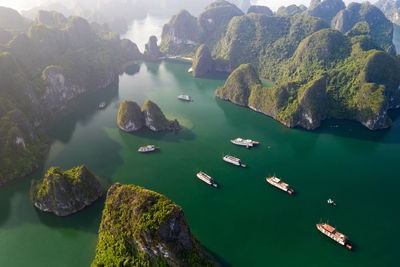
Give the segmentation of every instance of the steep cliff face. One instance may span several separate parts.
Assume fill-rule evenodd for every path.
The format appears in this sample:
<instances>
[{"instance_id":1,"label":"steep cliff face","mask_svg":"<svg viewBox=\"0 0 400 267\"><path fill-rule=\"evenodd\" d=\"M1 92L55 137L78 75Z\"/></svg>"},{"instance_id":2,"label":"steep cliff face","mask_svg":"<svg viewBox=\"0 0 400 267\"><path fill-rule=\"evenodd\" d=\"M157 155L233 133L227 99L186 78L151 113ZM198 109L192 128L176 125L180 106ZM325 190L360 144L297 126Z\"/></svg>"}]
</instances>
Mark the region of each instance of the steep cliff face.
<instances>
[{"instance_id":1,"label":"steep cliff face","mask_svg":"<svg viewBox=\"0 0 400 267\"><path fill-rule=\"evenodd\" d=\"M204 256L199 243L191 233L182 208L160 194L132 185L121 185L117 183L108 190L107 197L100 227L95 259L91 266L208 266L214 265Z\"/></svg>"},{"instance_id":2,"label":"steep cliff face","mask_svg":"<svg viewBox=\"0 0 400 267\"><path fill-rule=\"evenodd\" d=\"M133 101L128 101L126 100L121 103L118 113L117 122L120 129L127 132L134 132L146 127L152 131L158 132L161 131L178 131L182 128L177 120L169 121L165 116L157 104L149 100L146 100L141 110L140 107L137 103Z\"/></svg>"},{"instance_id":3,"label":"steep cliff face","mask_svg":"<svg viewBox=\"0 0 400 267\"><path fill-rule=\"evenodd\" d=\"M57 167L50 168L42 180L38 181L33 180L31 186L30 192L31 200L35 206L42 211L47 212L51 212L58 216L67 216L77 212L90 205L99 198L102 194L101 186L97 178L84 166L80 166L64 172Z\"/></svg>"},{"instance_id":4,"label":"steep cliff face","mask_svg":"<svg viewBox=\"0 0 400 267\"><path fill-rule=\"evenodd\" d=\"M142 108L142 111L144 116L145 122L146 127L153 131L159 132L160 131L179 131L181 128L177 120L171 121L168 120L158 106L158 105L153 102L149 100L146 100Z\"/></svg>"},{"instance_id":5,"label":"steep cliff face","mask_svg":"<svg viewBox=\"0 0 400 267\"><path fill-rule=\"evenodd\" d=\"M393 25L377 7L366 2L362 4L356 3L351 3L346 9L342 10L333 18L332 23L332 27L339 30L343 33L345 33L352 29L358 22L364 21L368 23L370 27L371 32L371 36L374 42L382 49L393 55L395 54L395 48L392 41L393 39Z\"/></svg>"},{"instance_id":6,"label":"steep cliff face","mask_svg":"<svg viewBox=\"0 0 400 267\"><path fill-rule=\"evenodd\" d=\"M51 110L52 111L58 111L62 110L67 106L70 101L83 94L91 90L101 89L106 88L112 84L118 77L118 73L111 71L107 73L104 77L100 77L96 82L92 88L86 86L78 83L75 83L65 77L62 67L56 66L49 66L43 71L42 78L46 85L45 91L40 99L42 105L45 111Z\"/></svg>"},{"instance_id":7,"label":"steep cliff face","mask_svg":"<svg viewBox=\"0 0 400 267\"><path fill-rule=\"evenodd\" d=\"M207 46L203 45L201 45L196 52L193 62L192 71L193 69L193 75L196 79L197 78L203 77L209 73L214 71L215 65L215 63L211 55L211 53Z\"/></svg>"},{"instance_id":8,"label":"steep cliff face","mask_svg":"<svg viewBox=\"0 0 400 267\"><path fill-rule=\"evenodd\" d=\"M137 131L141 129L145 126L145 122L144 117L139 105L136 103L137 102L124 100L120 105L118 113L117 122L120 129L127 132L133 132Z\"/></svg>"},{"instance_id":9,"label":"steep cliff face","mask_svg":"<svg viewBox=\"0 0 400 267\"><path fill-rule=\"evenodd\" d=\"M145 50L144 54L147 60L154 61L159 59L162 55L162 53L161 53L157 43L158 41L157 37L155 36L151 36L149 39L148 43L145 46Z\"/></svg>"}]
</instances>

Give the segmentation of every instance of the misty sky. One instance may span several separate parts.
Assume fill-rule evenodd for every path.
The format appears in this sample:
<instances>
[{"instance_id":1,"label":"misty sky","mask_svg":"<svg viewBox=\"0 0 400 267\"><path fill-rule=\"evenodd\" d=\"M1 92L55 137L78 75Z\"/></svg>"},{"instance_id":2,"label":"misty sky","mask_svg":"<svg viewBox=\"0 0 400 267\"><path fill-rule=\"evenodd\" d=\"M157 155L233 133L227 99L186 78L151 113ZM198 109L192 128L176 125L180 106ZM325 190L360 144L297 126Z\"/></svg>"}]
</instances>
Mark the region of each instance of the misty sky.
<instances>
[{"instance_id":1,"label":"misty sky","mask_svg":"<svg viewBox=\"0 0 400 267\"><path fill-rule=\"evenodd\" d=\"M56 2L53 0L0 0L0 6L5 6L13 8L19 10L24 10L40 5L41 3ZM303 4L308 6L311 0L252 0L252 4L256 4L265 5L269 7L274 10L278 8L283 5L298 4L296 5ZM347 4L351 2L364 2L361 0L343 0ZM68 0L58 0L58 2L68 3ZM195 0L186 0L189 1L197 1ZM374 0L370 2L375 2ZM69 1L72 2L72 0Z\"/></svg>"}]
</instances>

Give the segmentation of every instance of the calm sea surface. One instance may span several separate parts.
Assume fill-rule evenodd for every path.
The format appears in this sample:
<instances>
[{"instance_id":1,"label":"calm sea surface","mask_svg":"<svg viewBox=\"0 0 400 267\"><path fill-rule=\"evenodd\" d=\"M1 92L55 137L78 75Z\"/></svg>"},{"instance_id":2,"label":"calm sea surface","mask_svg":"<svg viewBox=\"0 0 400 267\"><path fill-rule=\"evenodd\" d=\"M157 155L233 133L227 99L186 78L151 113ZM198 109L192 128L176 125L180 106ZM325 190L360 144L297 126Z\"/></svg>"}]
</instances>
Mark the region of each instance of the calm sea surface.
<instances>
[{"instance_id":1,"label":"calm sea surface","mask_svg":"<svg viewBox=\"0 0 400 267\"><path fill-rule=\"evenodd\" d=\"M0 189L0 266L88 266L93 260L104 197L92 206L70 217L62 218L40 212L33 207L29 200L30 179L42 177L46 169L55 165L67 169L80 164L85 164L102 179L103 185L108 186L116 182L139 185L165 195L183 207L192 231L209 251L225 266L398 266L398 242L400 238L399 191L400 120L395 112L395 126L389 130L372 132L352 121L326 121L319 130L311 132L298 129L289 129L263 115L214 98L214 90L223 84L226 76L216 75L207 79L194 79L187 71L189 64L165 61L160 63L141 63L139 72L133 75L123 74L116 86L82 97L56 122L49 127L48 133L52 138L51 150L45 162L45 166L30 178L20 180ZM153 133L145 130L133 135L119 131L116 125L116 116L120 102L125 99L136 100L141 106L147 98L157 102L170 119L177 118L185 128L179 133ZM326 220L351 238L355 250L351 252L319 233L314 225L322 220ZM266 183L265 177L274 173L289 183L298 193L291 197ZM260 141L261 145L250 150L232 145L229 140L238 136ZM197 179L194 174L201 169L216 179L220 187L216 190ZM248 168L242 168L227 164L221 158L223 154L230 154L241 158ZM138 154L137 147L151 143L162 148L160 152L151 154ZM178 94L187 94L194 98L194 102L188 103L177 100ZM337 207L327 206L327 198L336 199ZM102 101L109 103L105 110L98 110L97 106Z\"/></svg>"}]
</instances>

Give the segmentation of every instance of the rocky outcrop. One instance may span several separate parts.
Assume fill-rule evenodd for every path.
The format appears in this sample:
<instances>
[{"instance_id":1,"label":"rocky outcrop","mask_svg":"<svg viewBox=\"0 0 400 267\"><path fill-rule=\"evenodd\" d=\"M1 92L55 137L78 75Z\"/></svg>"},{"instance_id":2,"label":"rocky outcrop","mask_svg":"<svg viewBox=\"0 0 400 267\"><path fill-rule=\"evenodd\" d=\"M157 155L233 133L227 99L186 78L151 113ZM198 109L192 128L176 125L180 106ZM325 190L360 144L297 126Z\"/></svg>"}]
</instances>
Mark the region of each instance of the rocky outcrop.
<instances>
[{"instance_id":1,"label":"rocky outcrop","mask_svg":"<svg viewBox=\"0 0 400 267\"><path fill-rule=\"evenodd\" d=\"M148 43L145 46L145 50L144 54L147 60L152 61L157 61L162 55L162 53L161 53L157 43L158 41L157 37L155 36L151 36L149 39Z\"/></svg>"},{"instance_id":2,"label":"rocky outcrop","mask_svg":"<svg viewBox=\"0 0 400 267\"><path fill-rule=\"evenodd\" d=\"M284 6L282 6L277 10L276 15L279 16L293 16L297 14L299 14L303 12L307 9L304 5L300 5L298 6L293 4L286 7Z\"/></svg>"},{"instance_id":3,"label":"rocky outcrop","mask_svg":"<svg viewBox=\"0 0 400 267\"><path fill-rule=\"evenodd\" d=\"M211 53L208 47L203 44L198 49L195 55L193 62L192 69L193 77L198 78L203 77L209 73L214 71L215 67L215 63L211 55Z\"/></svg>"},{"instance_id":4,"label":"rocky outcrop","mask_svg":"<svg viewBox=\"0 0 400 267\"><path fill-rule=\"evenodd\" d=\"M139 105L136 103L137 102L124 100L120 105L117 119L118 127L122 130L126 132L134 132L139 130L143 128L145 125L144 117Z\"/></svg>"},{"instance_id":5,"label":"rocky outcrop","mask_svg":"<svg viewBox=\"0 0 400 267\"><path fill-rule=\"evenodd\" d=\"M41 97L41 106L45 108L46 111L58 111L62 110L66 107L69 102L78 96L83 94L91 90L107 88L109 86L118 78L118 72L110 70L105 76L99 78L94 85L94 88L90 88L82 84L75 83L68 79L64 74L62 67L56 66L49 66L45 68L42 74L42 78L46 85L45 91Z\"/></svg>"},{"instance_id":6,"label":"rocky outcrop","mask_svg":"<svg viewBox=\"0 0 400 267\"><path fill-rule=\"evenodd\" d=\"M132 133L146 127L152 131L158 132L161 131L178 131L182 128L177 120L169 121L165 116L157 104L149 100L145 101L143 108L141 110L137 103L133 101L128 101L126 100L121 103L118 113L117 122L120 129L126 132Z\"/></svg>"},{"instance_id":7,"label":"rocky outcrop","mask_svg":"<svg viewBox=\"0 0 400 267\"><path fill-rule=\"evenodd\" d=\"M345 3L341 0L312 0L310 6L305 13L307 15L321 18L330 24L332 19L334 18L339 11L344 9L346 8Z\"/></svg>"},{"instance_id":8,"label":"rocky outcrop","mask_svg":"<svg viewBox=\"0 0 400 267\"><path fill-rule=\"evenodd\" d=\"M272 10L269 7L265 6L256 5L252 5L248 10L247 13L250 14L250 13L263 14L269 16L273 16L274 14Z\"/></svg>"},{"instance_id":9,"label":"rocky outcrop","mask_svg":"<svg viewBox=\"0 0 400 267\"><path fill-rule=\"evenodd\" d=\"M392 23L388 20L381 10L380 10L375 6L367 2L361 4L357 3L351 3L346 9L342 10L332 19L331 26L336 29L344 33L348 32L350 30L359 22L364 21L368 23L371 31L371 35L372 39L380 48L393 55L395 54L395 48L393 44L393 27Z\"/></svg>"},{"instance_id":10,"label":"rocky outcrop","mask_svg":"<svg viewBox=\"0 0 400 267\"><path fill-rule=\"evenodd\" d=\"M57 167L50 168L43 179L38 181L33 180L31 185L30 194L31 200L35 207L45 212L51 212L58 216L67 216L77 212L90 205L102 195L102 189L100 183L95 175L94 175L83 165L67 171L63 171Z\"/></svg>"},{"instance_id":11,"label":"rocky outcrop","mask_svg":"<svg viewBox=\"0 0 400 267\"><path fill-rule=\"evenodd\" d=\"M107 197L101 221L95 259L91 266L208 266L213 266L212 262L205 257L198 242L191 232L182 208L164 196L152 191L133 185L121 185L117 183L108 190Z\"/></svg>"},{"instance_id":12,"label":"rocky outcrop","mask_svg":"<svg viewBox=\"0 0 400 267\"><path fill-rule=\"evenodd\" d=\"M171 121L168 120L158 106L158 105L153 102L149 100L147 100L144 104L142 111L144 116L145 122L146 127L153 131L157 132L162 131L178 131L182 128L177 120Z\"/></svg>"}]
</instances>

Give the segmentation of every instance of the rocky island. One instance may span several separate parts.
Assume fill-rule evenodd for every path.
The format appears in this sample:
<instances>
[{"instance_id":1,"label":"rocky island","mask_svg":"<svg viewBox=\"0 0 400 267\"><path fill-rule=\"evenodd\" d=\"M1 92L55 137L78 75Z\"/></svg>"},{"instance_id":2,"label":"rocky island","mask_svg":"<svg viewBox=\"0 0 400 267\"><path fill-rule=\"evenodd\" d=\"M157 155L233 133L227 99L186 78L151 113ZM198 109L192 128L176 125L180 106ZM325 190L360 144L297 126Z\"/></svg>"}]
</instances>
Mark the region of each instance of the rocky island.
<instances>
[{"instance_id":1,"label":"rocky island","mask_svg":"<svg viewBox=\"0 0 400 267\"><path fill-rule=\"evenodd\" d=\"M202 251L200 244L192 234L182 209L166 197L155 192L132 185L121 185L117 183L108 190L106 202L102 217L95 258L91 266L213 266L212 262L206 258Z\"/></svg>"},{"instance_id":2,"label":"rocky island","mask_svg":"<svg viewBox=\"0 0 400 267\"><path fill-rule=\"evenodd\" d=\"M35 207L45 212L51 212L58 216L67 216L77 212L92 204L92 203L102 196L102 187L96 176L92 173L83 165L63 172L59 167L53 167L48 170L44 178L38 181L33 180L31 185L30 194L31 200Z\"/></svg>"},{"instance_id":3,"label":"rocky island","mask_svg":"<svg viewBox=\"0 0 400 267\"><path fill-rule=\"evenodd\" d=\"M196 49L204 45L209 48L216 70L223 70L231 74L224 87L217 90L216 95L239 105L246 106L272 117L289 127L300 127L311 130L319 127L322 120L330 118L355 120L372 130L390 127L391 121L387 110L400 107L400 59L394 56L393 28L391 23L378 8L368 3L354 3L347 6L340 0L313 0L309 8L292 6L280 9L275 16L251 12L245 15L233 5L223 0L217 0L209 5L198 18L195 26L195 18L183 11L176 15L164 28L164 33L161 47L164 53L171 55L195 53ZM183 21L191 21L192 28L190 41L183 35L177 22ZM277 85L272 88L263 88L259 77L268 79ZM211 28L215 30L213 34L204 34Z\"/></svg>"},{"instance_id":4,"label":"rocky island","mask_svg":"<svg viewBox=\"0 0 400 267\"><path fill-rule=\"evenodd\" d=\"M153 102L149 100L146 100L141 110L140 107L136 102L126 100L121 103L118 113L117 120L118 127L122 130L130 133L135 132L145 127L151 130L156 132L165 131L178 131L182 128L177 120L171 121L167 119L158 105Z\"/></svg>"},{"instance_id":5,"label":"rocky island","mask_svg":"<svg viewBox=\"0 0 400 267\"><path fill-rule=\"evenodd\" d=\"M214 71L214 68L215 64L210 51L208 47L207 46L203 44L198 49L195 55L193 62L192 69L193 77L198 78L203 77L209 73Z\"/></svg>"}]
</instances>

